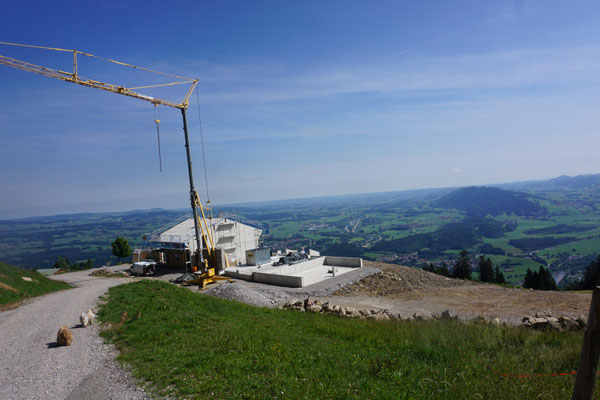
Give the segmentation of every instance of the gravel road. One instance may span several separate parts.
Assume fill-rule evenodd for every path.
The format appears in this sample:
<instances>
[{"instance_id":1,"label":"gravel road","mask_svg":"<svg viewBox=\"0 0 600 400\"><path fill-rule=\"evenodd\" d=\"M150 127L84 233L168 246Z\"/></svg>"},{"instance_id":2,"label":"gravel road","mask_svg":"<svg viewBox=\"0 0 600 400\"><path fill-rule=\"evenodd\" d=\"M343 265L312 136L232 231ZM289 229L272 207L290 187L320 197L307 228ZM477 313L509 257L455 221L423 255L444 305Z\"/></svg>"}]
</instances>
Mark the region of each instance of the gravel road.
<instances>
[{"instance_id":1,"label":"gravel road","mask_svg":"<svg viewBox=\"0 0 600 400\"><path fill-rule=\"evenodd\" d=\"M31 299L20 307L0 313L0 399L6 400L37 399L79 399L83 400L126 399L144 399L148 398L143 390L135 385L133 377L114 360L117 354L113 346L105 344L98 334L98 324L84 329L79 322L79 315L89 309L97 310L97 299L111 287L132 280L128 279L89 277L90 270L59 275L51 278L73 284L75 288ZM71 346L59 348L56 344L56 334L61 325L69 326L74 336ZM112 267L114 271L125 267Z\"/></svg>"}]
</instances>

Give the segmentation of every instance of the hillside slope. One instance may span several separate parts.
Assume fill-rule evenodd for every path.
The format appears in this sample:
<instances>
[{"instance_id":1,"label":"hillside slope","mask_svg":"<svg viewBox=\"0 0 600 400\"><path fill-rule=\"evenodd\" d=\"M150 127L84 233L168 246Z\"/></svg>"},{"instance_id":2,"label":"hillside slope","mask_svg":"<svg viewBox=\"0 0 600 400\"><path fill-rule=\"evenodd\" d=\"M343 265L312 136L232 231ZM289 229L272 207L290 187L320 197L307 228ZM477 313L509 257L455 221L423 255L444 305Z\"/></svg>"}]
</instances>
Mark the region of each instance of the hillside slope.
<instances>
[{"instance_id":1,"label":"hillside slope","mask_svg":"<svg viewBox=\"0 0 600 400\"><path fill-rule=\"evenodd\" d=\"M24 269L0 262L0 309L7 308L7 304L19 302L23 299L70 288L69 284L52 280L36 272Z\"/></svg>"}]
</instances>

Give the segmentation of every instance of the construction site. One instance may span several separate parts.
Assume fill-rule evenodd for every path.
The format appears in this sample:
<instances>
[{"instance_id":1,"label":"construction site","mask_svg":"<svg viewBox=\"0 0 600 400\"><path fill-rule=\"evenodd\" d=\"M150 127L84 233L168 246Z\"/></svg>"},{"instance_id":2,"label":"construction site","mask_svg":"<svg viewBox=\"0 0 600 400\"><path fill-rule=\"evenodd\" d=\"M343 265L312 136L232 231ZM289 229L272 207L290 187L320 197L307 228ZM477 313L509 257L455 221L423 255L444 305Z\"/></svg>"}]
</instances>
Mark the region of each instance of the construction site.
<instances>
[{"instance_id":1,"label":"construction site","mask_svg":"<svg viewBox=\"0 0 600 400\"><path fill-rule=\"evenodd\" d=\"M211 238L215 246L209 250L206 242L202 242L203 258L213 257L218 276L240 279L245 281L264 283L280 286L302 288L362 267L362 258L353 258L320 256L319 252L309 249L305 252L289 249L273 251L260 247L261 229L231 218L208 218L206 239ZM193 270L198 251L193 218L186 218L169 227L157 230L147 236L148 247L133 250L132 263L136 263L150 260L167 269L178 269Z\"/></svg>"}]
</instances>

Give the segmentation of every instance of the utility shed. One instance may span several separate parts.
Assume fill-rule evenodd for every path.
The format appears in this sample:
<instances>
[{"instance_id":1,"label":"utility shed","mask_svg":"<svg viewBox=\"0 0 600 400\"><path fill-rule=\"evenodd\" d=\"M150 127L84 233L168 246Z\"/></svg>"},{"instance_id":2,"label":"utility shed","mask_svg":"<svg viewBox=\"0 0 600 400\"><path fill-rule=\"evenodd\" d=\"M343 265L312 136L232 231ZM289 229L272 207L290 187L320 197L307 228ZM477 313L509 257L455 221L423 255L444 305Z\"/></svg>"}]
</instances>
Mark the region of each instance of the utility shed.
<instances>
[{"instance_id":1,"label":"utility shed","mask_svg":"<svg viewBox=\"0 0 600 400\"><path fill-rule=\"evenodd\" d=\"M231 219L218 217L208 220L216 248L220 249L226 254L229 265L238 265L246 263L246 251L257 248L262 230ZM189 255L194 253L196 248L194 222L193 218L189 218L161 232L156 232L150 235L149 240L151 246L162 250L166 258L163 262L168 265L180 266L178 254L183 251L186 257L182 257L183 262L189 259ZM206 249L206 243L202 244Z\"/></svg>"}]
</instances>

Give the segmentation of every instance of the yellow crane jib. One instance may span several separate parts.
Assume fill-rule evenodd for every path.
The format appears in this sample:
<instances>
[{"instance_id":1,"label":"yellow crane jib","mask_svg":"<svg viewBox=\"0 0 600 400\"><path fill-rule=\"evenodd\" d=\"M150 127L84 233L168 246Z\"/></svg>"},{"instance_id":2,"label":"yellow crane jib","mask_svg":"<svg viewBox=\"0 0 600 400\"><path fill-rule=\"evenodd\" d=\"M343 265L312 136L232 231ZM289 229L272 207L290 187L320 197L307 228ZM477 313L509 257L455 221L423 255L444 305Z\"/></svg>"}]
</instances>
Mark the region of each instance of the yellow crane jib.
<instances>
[{"instance_id":1,"label":"yellow crane jib","mask_svg":"<svg viewBox=\"0 0 600 400\"><path fill-rule=\"evenodd\" d=\"M0 55L0 65L4 65L15 68L74 83L136 98L158 104L181 109L186 109L189 103L189 99L199 80L166 73L98 56L81 51L39 46L20 44L5 42L0 42L0 45L4 45L33 48L64 52L73 52L73 72L62 71L51 68L45 67L8 57ZM77 57L78 54L124 66L178 79L177 81L128 88L123 86L103 82L83 77L79 75ZM175 85L191 84L183 100L179 103L174 102L142 94L133 90Z\"/></svg>"}]
</instances>

